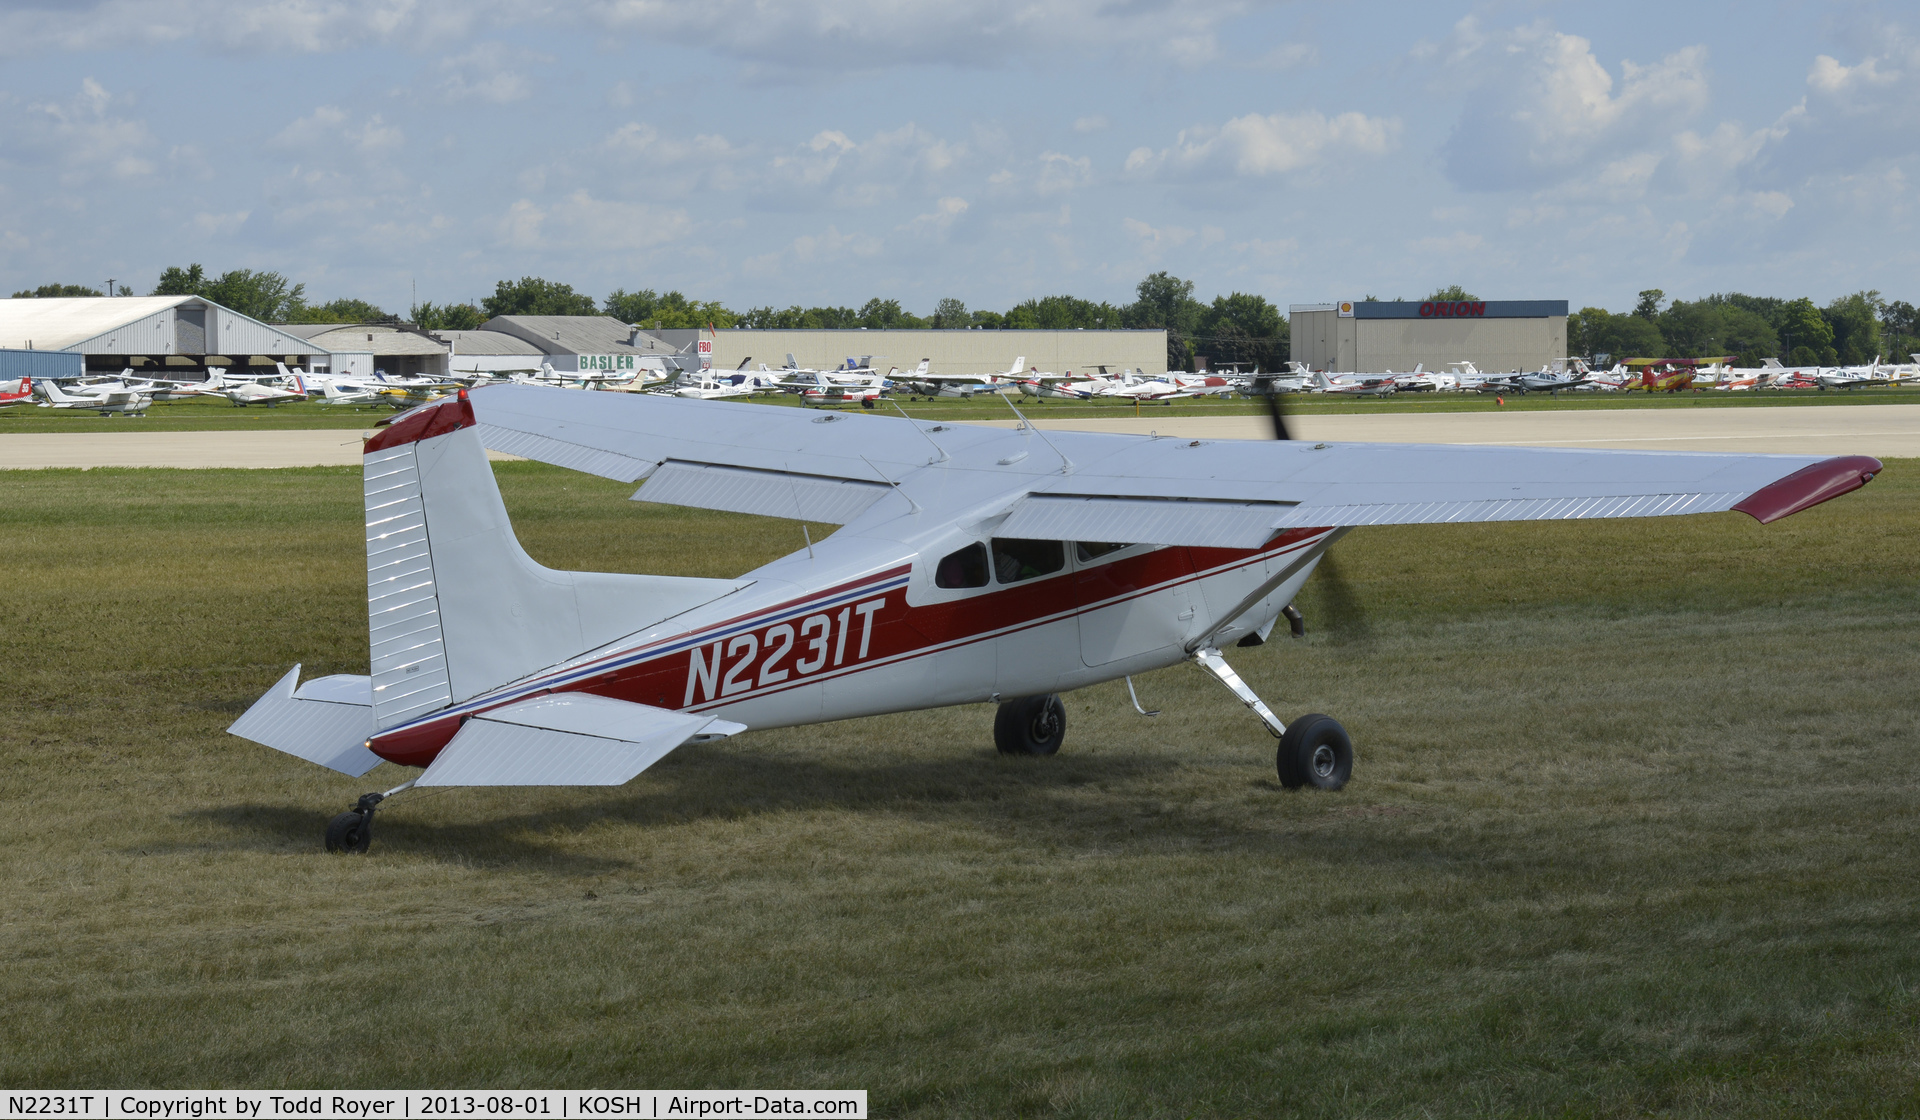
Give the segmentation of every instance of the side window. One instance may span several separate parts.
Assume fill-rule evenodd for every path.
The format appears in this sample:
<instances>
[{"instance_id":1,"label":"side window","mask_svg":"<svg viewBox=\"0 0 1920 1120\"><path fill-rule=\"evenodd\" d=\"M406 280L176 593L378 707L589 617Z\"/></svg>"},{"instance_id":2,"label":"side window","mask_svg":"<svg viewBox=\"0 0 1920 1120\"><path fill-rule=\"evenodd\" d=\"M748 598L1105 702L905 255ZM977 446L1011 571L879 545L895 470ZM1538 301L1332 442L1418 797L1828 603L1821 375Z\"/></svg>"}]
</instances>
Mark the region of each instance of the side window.
<instances>
[{"instance_id":1,"label":"side window","mask_svg":"<svg viewBox=\"0 0 1920 1120\"><path fill-rule=\"evenodd\" d=\"M995 579L1002 584L1010 584L1060 571L1065 565L1065 553L1062 541L1007 538L992 538Z\"/></svg>"},{"instance_id":2,"label":"side window","mask_svg":"<svg viewBox=\"0 0 1920 1120\"><path fill-rule=\"evenodd\" d=\"M949 589L981 587L988 583L987 549L984 545L977 542L945 556L936 567L934 582L936 587Z\"/></svg>"},{"instance_id":3,"label":"side window","mask_svg":"<svg viewBox=\"0 0 1920 1120\"><path fill-rule=\"evenodd\" d=\"M1085 563L1131 546L1127 543L1103 542L1075 542L1076 551L1079 561Z\"/></svg>"}]
</instances>

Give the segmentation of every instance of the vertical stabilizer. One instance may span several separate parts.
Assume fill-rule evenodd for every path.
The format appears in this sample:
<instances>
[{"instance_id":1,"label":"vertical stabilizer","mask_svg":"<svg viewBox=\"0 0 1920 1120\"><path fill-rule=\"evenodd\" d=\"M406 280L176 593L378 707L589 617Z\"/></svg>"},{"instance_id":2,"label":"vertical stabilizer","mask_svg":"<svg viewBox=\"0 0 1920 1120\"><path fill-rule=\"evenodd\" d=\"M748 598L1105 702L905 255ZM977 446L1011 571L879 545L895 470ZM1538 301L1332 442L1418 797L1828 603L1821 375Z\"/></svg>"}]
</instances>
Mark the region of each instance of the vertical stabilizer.
<instances>
[{"instance_id":1,"label":"vertical stabilizer","mask_svg":"<svg viewBox=\"0 0 1920 1120\"><path fill-rule=\"evenodd\" d=\"M463 390L459 398L414 410L367 442L364 451L372 699L377 726L386 728L498 687L635 632L745 586L737 581L658 576L570 572L548 569L529 558L516 539L477 433L475 414Z\"/></svg>"}]
</instances>

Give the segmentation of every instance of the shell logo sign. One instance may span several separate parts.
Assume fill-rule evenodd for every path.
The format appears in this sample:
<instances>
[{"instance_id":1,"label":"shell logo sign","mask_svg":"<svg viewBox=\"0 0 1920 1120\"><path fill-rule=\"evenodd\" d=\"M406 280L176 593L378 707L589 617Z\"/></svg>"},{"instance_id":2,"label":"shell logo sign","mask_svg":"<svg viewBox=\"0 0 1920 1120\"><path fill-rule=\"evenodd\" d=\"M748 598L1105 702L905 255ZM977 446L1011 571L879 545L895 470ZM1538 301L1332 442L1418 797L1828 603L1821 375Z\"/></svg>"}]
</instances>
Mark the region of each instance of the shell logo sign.
<instances>
[{"instance_id":1,"label":"shell logo sign","mask_svg":"<svg viewBox=\"0 0 1920 1120\"><path fill-rule=\"evenodd\" d=\"M1341 301L1338 306L1338 317L1354 317L1354 303L1351 301Z\"/></svg>"}]
</instances>

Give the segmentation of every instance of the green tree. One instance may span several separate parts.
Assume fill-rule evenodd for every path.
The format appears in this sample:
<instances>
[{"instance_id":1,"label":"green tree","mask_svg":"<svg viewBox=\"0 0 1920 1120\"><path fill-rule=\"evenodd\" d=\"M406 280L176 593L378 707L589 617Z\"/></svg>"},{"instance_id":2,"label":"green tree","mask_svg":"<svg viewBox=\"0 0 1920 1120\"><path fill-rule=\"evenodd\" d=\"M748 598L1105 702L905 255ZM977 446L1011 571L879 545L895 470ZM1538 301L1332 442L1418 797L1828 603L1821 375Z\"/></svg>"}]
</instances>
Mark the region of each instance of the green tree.
<instances>
[{"instance_id":1,"label":"green tree","mask_svg":"<svg viewBox=\"0 0 1920 1120\"><path fill-rule=\"evenodd\" d=\"M1580 311L1582 340L1588 356L1608 355L1606 360L1615 361L1640 357L1657 358L1667 356L1665 342L1657 327L1651 322L1635 314L1616 315L1596 307L1587 307Z\"/></svg>"},{"instance_id":2,"label":"green tree","mask_svg":"<svg viewBox=\"0 0 1920 1120\"><path fill-rule=\"evenodd\" d=\"M498 281L494 295L484 298L480 309L487 319L503 315L588 316L599 314L599 308L591 297L574 291L571 286L534 277L524 277L518 281Z\"/></svg>"},{"instance_id":3,"label":"green tree","mask_svg":"<svg viewBox=\"0 0 1920 1120\"><path fill-rule=\"evenodd\" d=\"M1920 360L1913 357L1914 352L1920 351L1920 311L1912 304L1901 301L1894 301L1885 305L1881 314L1883 344L1887 347L1890 361Z\"/></svg>"},{"instance_id":4,"label":"green tree","mask_svg":"<svg viewBox=\"0 0 1920 1120\"><path fill-rule=\"evenodd\" d=\"M1885 304L1877 290L1865 290L1841 297L1828 305L1821 315L1833 329L1833 342L1839 364L1854 365L1866 363L1882 352L1880 316Z\"/></svg>"},{"instance_id":5,"label":"green tree","mask_svg":"<svg viewBox=\"0 0 1920 1120\"><path fill-rule=\"evenodd\" d=\"M770 307L752 308L740 320L741 324L754 329L851 329L860 326L858 311L847 307L822 307L804 308L794 305L786 309L777 309Z\"/></svg>"},{"instance_id":6,"label":"green tree","mask_svg":"<svg viewBox=\"0 0 1920 1120\"><path fill-rule=\"evenodd\" d=\"M1665 297L1665 293L1659 289L1647 289L1638 293L1638 300L1633 314L1643 319L1651 321L1659 313L1660 305Z\"/></svg>"},{"instance_id":7,"label":"green tree","mask_svg":"<svg viewBox=\"0 0 1920 1120\"><path fill-rule=\"evenodd\" d=\"M1784 304L1780 309L1780 318L1776 326L1782 346L1797 354L1804 350L1806 355L1793 359L1791 364L1810 365L1823 360L1826 352L1833 350L1833 329L1810 299L1803 297Z\"/></svg>"},{"instance_id":8,"label":"green tree","mask_svg":"<svg viewBox=\"0 0 1920 1120\"><path fill-rule=\"evenodd\" d=\"M939 300L931 319L930 324L933 329L962 329L971 325L971 320L964 302L954 297L946 297Z\"/></svg>"},{"instance_id":9,"label":"green tree","mask_svg":"<svg viewBox=\"0 0 1920 1120\"><path fill-rule=\"evenodd\" d=\"M1198 317L1193 341L1196 353L1207 353L1213 365L1252 365L1264 370L1278 369L1287 359L1291 327L1279 310L1263 296L1235 292L1226 296L1218 296Z\"/></svg>"},{"instance_id":10,"label":"green tree","mask_svg":"<svg viewBox=\"0 0 1920 1120\"><path fill-rule=\"evenodd\" d=\"M691 300L677 290L660 295L649 288L630 293L618 288L603 301L603 313L629 323L652 329L658 324L657 329L693 329L709 327L723 328L737 326L743 317L715 301Z\"/></svg>"},{"instance_id":11,"label":"green tree","mask_svg":"<svg viewBox=\"0 0 1920 1120\"><path fill-rule=\"evenodd\" d=\"M1582 357L1592 354L1591 349L1586 345L1583 326L1584 322L1581 312L1571 312L1567 319L1567 357Z\"/></svg>"},{"instance_id":12,"label":"green tree","mask_svg":"<svg viewBox=\"0 0 1920 1120\"><path fill-rule=\"evenodd\" d=\"M388 322L396 319L379 307L363 300L348 298L344 298L317 305L307 305L289 315L287 322L315 324Z\"/></svg>"},{"instance_id":13,"label":"green tree","mask_svg":"<svg viewBox=\"0 0 1920 1120\"><path fill-rule=\"evenodd\" d=\"M1127 326L1149 329L1166 329L1168 369L1188 369L1192 351L1189 339L1204 307L1192 297L1193 283L1161 271L1144 278L1136 287L1137 301L1124 310Z\"/></svg>"},{"instance_id":14,"label":"green tree","mask_svg":"<svg viewBox=\"0 0 1920 1120\"><path fill-rule=\"evenodd\" d=\"M1071 329L1111 329L1120 326L1125 316L1124 310L1107 303L1099 303L1064 295L1053 295L1025 301L1007 312L1009 319L1017 317L1021 322L1030 324L1029 329L1066 330Z\"/></svg>"},{"instance_id":15,"label":"green tree","mask_svg":"<svg viewBox=\"0 0 1920 1120\"><path fill-rule=\"evenodd\" d=\"M1005 317L1002 313L984 310L975 310L970 313L971 324L980 329L997 330L1006 328Z\"/></svg>"},{"instance_id":16,"label":"green tree","mask_svg":"<svg viewBox=\"0 0 1920 1120\"><path fill-rule=\"evenodd\" d=\"M152 295L191 295L200 297L263 322L289 322L306 308L304 284L294 283L278 272L241 269L232 270L210 279L201 265L194 263L185 270L173 265L164 270Z\"/></svg>"},{"instance_id":17,"label":"green tree","mask_svg":"<svg viewBox=\"0 0 1920 1120\"><path fill-rule=\"evenodd\" d=\"M416 304L410 311L410 320L424 330L473 330L478 328L484 320L479 310L469 303L451 303L437 306L429 302Z\"/></svg>"},{"instance_id":18,"label":"green tree","mask_svg":"<svg viewBox=\"0 0 1920 1120\"><path fill-rule=\"evenodd\" d=\"M61 298L102 297L104 293L98 290L80 285L64 284L44 284L34 289L14 292L12 298Z\"/></svg>"},{"instance_id":19,"label":"green tree","mask_svg":"<svg viewBox=\"0 0 1920 1120\"><path fill-rule=\"evenodd\" d=\"M1461 285L1453 284L1436 290L1425 298L1430 301L1476 301L1478 297L1466 291Z\"/></svg>"},{"instance_id":20,"label":"green tree","mask_svg":"<svg viewBox=\"0 0 1920 1120\"><path fill-rule=\"evenodd\" d=\"M1667 344L1667 357L1709 357L1735 355L1741 365L1758 365L1761 358L1773 356L1778 351L1778 336L1765 317L1730 302L1711 298L1690 302L1676 300L1653 320Z\"/></svg>"},{"instance_id":21,"label":"green tree","mask_svg":"<svg viewBox=\"0 0 1920 1120\"><path fill-rule=\"evenodd\" d=\"M875 297L864 304L858 314L858 325L870 329L921 329L927 325L925 321L903 310L898 299L882 299Z\"/></svg>"}]
</instances>

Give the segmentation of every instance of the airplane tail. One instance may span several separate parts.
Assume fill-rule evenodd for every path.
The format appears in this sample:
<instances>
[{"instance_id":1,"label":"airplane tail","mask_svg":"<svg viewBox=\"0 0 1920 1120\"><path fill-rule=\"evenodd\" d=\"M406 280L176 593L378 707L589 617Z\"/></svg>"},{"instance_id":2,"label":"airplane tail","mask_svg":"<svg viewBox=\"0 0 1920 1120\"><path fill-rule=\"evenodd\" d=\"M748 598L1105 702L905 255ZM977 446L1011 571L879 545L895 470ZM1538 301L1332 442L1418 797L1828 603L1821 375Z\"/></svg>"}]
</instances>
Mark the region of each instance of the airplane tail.
<instances>
[{"instance_id":1,"label":"airplane tail","mask_svg":"<svg viewBox=\"0 0 1920 1120\"><path fill-rule=\"evenodd\" d=\"M539 565L519 546L481 443L472 406L464 391L458 396L414 410L366 442L363 458L371 675L321 678L298 686L298 665L229 729L232 733L349 774L362 774L380 761L362 744L379 732L498 688L745 587L734 580L560 571ZM604 741L592 743L529 715L518 751L491 742L480 766L478 739L504 733L482 726L459 763L422 776L421 784L619 784L698 730L697 726L612 781L581 776L581 759L564 757L568 749L613 749ZM604 708L629 726L693 718L623 701L584 696L579 703ZM458 753L476 719L464 725L440 757ZM559 694L513 704L552 706Z\"/></svg>"},{"instance_id":2,"label":"airplane tail","mask_svg":"<svg viewBox=\"0 0 1920 1120\"><path fill-rule=\"evenodd\" d=\"M74 403L79 399L69 395L63 391L56 380L47 380L42 382L43 392L49 402L56 404L69 404Z\"/></svg>"},{"instance_id":3,"label":"airplane tail","mask_svg":"<svg viewBox=\"0 0 1920 1120\"><path fill-rule=\"evenodd\" d=\"M1324 371L1319 371L1314 374L1314 384L1323 391L1333 389L1335 385Z\"/></svg>"}]
</instances>

